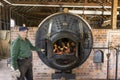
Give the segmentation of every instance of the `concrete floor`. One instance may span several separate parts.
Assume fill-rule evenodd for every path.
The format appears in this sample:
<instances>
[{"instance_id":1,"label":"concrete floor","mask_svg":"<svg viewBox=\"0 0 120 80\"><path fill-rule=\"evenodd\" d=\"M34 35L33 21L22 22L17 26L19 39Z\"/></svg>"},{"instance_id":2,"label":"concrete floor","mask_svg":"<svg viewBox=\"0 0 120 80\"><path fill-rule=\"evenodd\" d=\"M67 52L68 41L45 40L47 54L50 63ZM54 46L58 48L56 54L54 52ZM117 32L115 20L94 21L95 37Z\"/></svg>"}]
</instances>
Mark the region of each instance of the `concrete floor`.
<instances>
[{"instance_id":1,"label":"concrete floor","mask_svg":"<svg viewBox=\"0 0 120 80\"><path fill-rule=\"evenodd\" d=\"M10 68L8 67L7 66L7 59L4 59L0 60L0 80L12 80Z\"/></svg>"}]
</instances>

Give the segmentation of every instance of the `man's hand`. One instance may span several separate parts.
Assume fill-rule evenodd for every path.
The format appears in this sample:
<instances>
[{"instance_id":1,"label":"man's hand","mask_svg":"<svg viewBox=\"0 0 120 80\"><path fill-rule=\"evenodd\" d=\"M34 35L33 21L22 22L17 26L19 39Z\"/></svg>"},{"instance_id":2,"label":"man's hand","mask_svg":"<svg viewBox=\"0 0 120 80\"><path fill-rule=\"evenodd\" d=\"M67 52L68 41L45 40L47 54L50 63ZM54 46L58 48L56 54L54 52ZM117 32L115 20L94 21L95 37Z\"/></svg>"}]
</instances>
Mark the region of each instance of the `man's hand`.
<instances>
[{"instance_id":1,"label":"man's hand","mask_svg":"<svg viewBox=\"0 0 120 80\"><path fill-rule=\"evenodd\" d=\"M44 53L45 51L45 49L38 48L37 51L40 51Z\"/></svg>"},{"instance_id":2,"label":"man's hand","mask_svg":"<svg viewBox=\"0 0 120 80\"><path fill-rule=\"evenodd\" d=\"M19 69L17 69L15 70L11 65L11 68L14 76L15 74L16 77L20 77L20 73Z\"/></svg>"},{"instance_id":3,"label":"man's hand","mask_svg":"<svg viewBox=\"0 0 120 80\"><path fill-rule=\"evenodd\" d=\"M40 49L41 52L45 52L45 49Z\"/></svg>"},{"instance_id":4,"label":"man's hand","mask_svg":"<svg viewBox=\"0 0 120 80\"><path fill-rule=\"evenodd\" d=\"M16 71L15 69L15 73L16 77L20 77L20 72L18 68Z\"/></svg>"},{"instance_id":5,"label":"man's hand","mask_svg":"<svg viewBox=\"0 0 120 80\"><path fill-rule=\"evenodd\" d=\"M11 70L12 74L12 80L18 80L19 76L20 78L20 73L19 69L15 70L13 69Z\"/></svg>"},{"instance_id":6,"label":"man's hand","mask_svg":"<svg viewBox=\"0 0 120 80\"><path fill-rule=\"evenodd\" d=\"M12 75L12 80L18 80L16 76L13 74Z\"/></svg>"}]
</instances>

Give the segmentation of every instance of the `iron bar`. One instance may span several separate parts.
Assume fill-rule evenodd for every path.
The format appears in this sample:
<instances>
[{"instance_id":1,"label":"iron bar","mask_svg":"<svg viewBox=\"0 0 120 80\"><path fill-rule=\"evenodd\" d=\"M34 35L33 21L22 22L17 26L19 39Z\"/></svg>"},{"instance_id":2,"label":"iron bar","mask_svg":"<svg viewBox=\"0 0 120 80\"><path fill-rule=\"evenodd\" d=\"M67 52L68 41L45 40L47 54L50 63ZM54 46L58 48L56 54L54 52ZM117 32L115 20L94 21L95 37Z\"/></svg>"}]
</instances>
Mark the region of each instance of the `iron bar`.
<instances>
[{"instance_id":1,"label":"iron bar","mask_svg":"<svg viewBox=\"0 0 120 80\"><path fill-rule=\"evenodd\" d=\"M109 60L110 54L109 52L107 55L107 80L109 80L109 62L110 58Z\"/></svg>"},{"instance_id":2,"label":"iron bar","mask_svg":"<svg viewBox=\"0 0 120 80\"><path fill-rule=\"evenodd\" d=\"M118 45L118 49L116 48L115 47L116 53L116 67L115 76L115 80L118 80L118 59L119 55L118 57L120 50L119 49L120 45Z\"/></svg>"},{"instance_id":3,"label":"iron bar","mask_svg":"<svg viewBox=\"0 0 120 80\"><path fill-rule=\"evenodd\" d=\"M93 47L93 49L109 49L109 47Z\"/></svg>"}]
</instances>

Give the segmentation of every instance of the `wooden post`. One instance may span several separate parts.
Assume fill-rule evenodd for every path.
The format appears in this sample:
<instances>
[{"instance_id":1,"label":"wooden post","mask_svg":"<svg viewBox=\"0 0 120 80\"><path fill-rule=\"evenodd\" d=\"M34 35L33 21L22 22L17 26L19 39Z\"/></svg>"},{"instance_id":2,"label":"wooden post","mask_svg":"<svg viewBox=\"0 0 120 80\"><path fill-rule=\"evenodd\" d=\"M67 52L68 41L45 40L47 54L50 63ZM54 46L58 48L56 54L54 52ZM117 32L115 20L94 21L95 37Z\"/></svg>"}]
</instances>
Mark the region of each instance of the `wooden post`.
<instances>
[{"instance_id":1,"label":"wooden post","mask_svg":"<svg viewBox=\"0 0 120 80\"><path fill-rule=\"evenodd\" d=\"M2 16L1 18L2 14L2 6L0 6L0 30L2 30L2 26L1 28L2 24Z\"/></svg>"},{"instance_id":2,"label":"wooden post","mask_svg":"<svg viewBox=\"0 0 120 80\"><path fill-rule=\"evenodd\" d=\"M112 22L111 23L112 29L117 29L116 22L117 24L117 10L118 4L118 0L112 0L112 20L111 18Z\"/></svg>"},{"instance_id":3,"label":"wooden post","mask_svg":"<svg viewBox=\"0 0 120 80\"><path fill-rule=\"evenodd\" d=\"M4 9L5 13L5 18L4 16L5 20L5 25L4 23L5 27L4 25L5 29L4 27L5 30L10 30L10 6L8 5L6 5Z\"/></svg>"}]
</instances>

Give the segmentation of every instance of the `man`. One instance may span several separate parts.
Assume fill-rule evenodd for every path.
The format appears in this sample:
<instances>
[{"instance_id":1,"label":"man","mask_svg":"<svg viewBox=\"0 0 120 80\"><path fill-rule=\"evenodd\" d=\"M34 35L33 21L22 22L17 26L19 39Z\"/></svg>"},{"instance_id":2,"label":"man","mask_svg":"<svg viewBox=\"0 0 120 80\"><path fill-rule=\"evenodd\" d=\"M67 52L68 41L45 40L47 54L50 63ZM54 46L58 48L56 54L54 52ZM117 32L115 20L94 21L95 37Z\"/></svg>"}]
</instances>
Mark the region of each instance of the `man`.
<instances>
[{"instance_id":1,"label":"man","mask_svg":"<svg viewBox=\"0 0 120 80\"><path fill-rule=\"evenodd\" d=\"M33 46L27 38L28 28L26 27L19 27L19 34L17 38L15 39L11 45L11 63L13 68L15 72L16 78L17 76L17 80L33 80L32 69L32 54L31 50L37 50L37 48Z\"/></svg>"}]
</instances>

